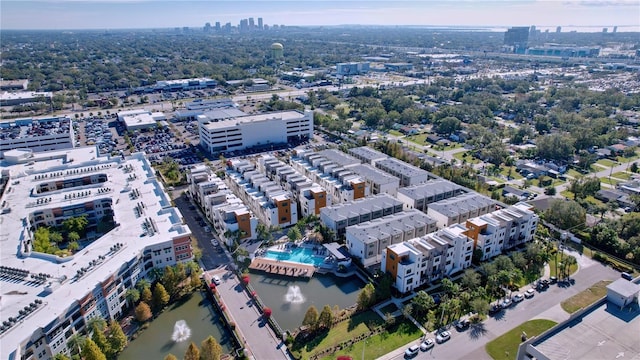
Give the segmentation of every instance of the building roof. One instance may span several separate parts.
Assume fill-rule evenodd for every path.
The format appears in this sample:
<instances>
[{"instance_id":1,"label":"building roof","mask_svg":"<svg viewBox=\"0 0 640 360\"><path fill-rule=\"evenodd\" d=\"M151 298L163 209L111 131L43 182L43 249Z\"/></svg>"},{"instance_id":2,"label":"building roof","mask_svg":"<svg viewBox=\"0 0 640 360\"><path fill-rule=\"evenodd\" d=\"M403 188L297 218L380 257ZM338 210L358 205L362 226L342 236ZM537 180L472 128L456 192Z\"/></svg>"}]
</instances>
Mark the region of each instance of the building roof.
<instances>
[{"instance_id":1,"label":"building roof","mask_svg":"<svg viewBox=\"0 0 640 360\"><path fill-rule=\"evenodd\" d=\"M435 180L430 180L425 183L398 189L398 192L406 196L411 199L416 200L428 198L439 194L459 190L465 190L465 188L448 180L442 179L433 179Z\"/></svg>"},{"instance_id":2,"label":"building roof","mask_svg":"<svg viewBox=\"0 0 640 360\"><path fill-rule=\"evenodd\" d=\"M389 158L389 156L383 153L369 147L365 146L349 149L349 153L356 156L366 159L367 162L371 163L372 161L384 159Z\"/></svg>"},{"instance_id":3,"label":"building roof","mask_svg":"<svg viewBox=\"0 0 640 360\"><path fill-rule=\"evenodd\" d=\"M2 165L1 169L10 173L9 186L2 196L2 210L0 218L0 263L4 266L28 270L32 273L44 273L50 276L44 285L33 285L26 281L2 282L2 295L0 302L2 320L17 315L19 311L36 299L44 301L39 309L15 325L2 336L1 358L8 358L8 351L15 350L7 344L18 344L40 327L44 327L67 310L74 300L79 300L114 273L123 265L140 255L147 246L161 244L179 236L189 236L191 232L188 226L182 223L182 215L178 209L171 206L171 202L162 185L155 177L155 172L143 153L135 153L125 158L98 155L93 146L34 154L29 163L9 166ZM115 228L70 257L56 261L44 256L21 256L18 252L24 248L23 242L31 239L29 217L36 211L83 203L104 198L112 199L111 207L114 213ZM77 179L92 174L104 174L108 177L106 182L62 189L38 195L34 190L37 185L45 181ZM144 226L150 222L157 231L145 231ZM77 277L78 269L89 269L81 278ZM115 244L123 244L120 249L113 251ZM8 293L20 293L20 296L4 296ZM48 293L45 288L50 282L52 291ZM132 199L133 189L138 198ZM139 210L138 204L143 204L143 210ZM136 208L141 212L139 217L136 212Z\"/></svg>"},{"instance_id":4,"label":"building roof","mask_svg":"<svg viewBox=\"0 0 640 360\"><path fill-rule=\"evenodd\" d=\"M475 193L467 193L462 195L429 204L428 208L441 214L448 216L448 217L457 216L462 213L468 212L480 208L490 206L496 204L495 201L485 196Z\"/></svg>"},{"instance_id":5,"label":"building roof","mask_svg":"<svg viewBox=\"0 0 640 360\"><path fill-rule=\"evenodd\" d=\"M378 194L380 195L360 199L350 202L327 207L321 209L322 214L335 221L346 219L356 214L360 214L369 213L375 210L379 210L390 207L401 206L402 202L387 194Z\"/></svg>"},{"instance_id":6,"label":"building roof","mask_svg":"<svg viewBox=\"0 0 640 360\"><path fill-rule=\"evenodd\" d=\"M361 161L341 151L334 149L326 149L317 153L326 158L326 159L342 166L347 166L351 165L360 164Z\"/></svg>"},{"instance_id":7,"label":"building roof","mask_svg":"<svg viewBox=\"0 0 640 360\"><path fill-rule=\"evenodd\" d=\"M431 178L435 178L435 176L428 172L405 162L394 158L388 158L381 160L377 161L376 164L392 170L395 172L407 177L424 176Z\"/></svg>"},{"instance_id":8,"label":"building roof","mask_svg":"<svg viewBox=\"0 0 640 360\"><path fill-rule=\"evenodd\" d=\"M303 118L305 115L301 112L289 110L290 111L273 112L260 114L244 115L232 115L240 111L236 109L220 109L198 116L199 122L208 129L213 130L220 128L226 128L242 124L275 120L279 120L283 121ZM218 118L218 119L225 119L220 121L211 121L216 120L215 116L223 114L219 112L227 113L233 116Z\"/></svg>"},{"instance_id":9,"label":"building roof","mask_svg":"<svg viewBox=\"0 0 640 360\"><path fill-rule=\"evenodd\" d=\"M395 177L372 166L367 164L361 164L352 166L348 168L361 177L373 183L382 185L385 184L395 184L399 185L399 178Z\"/></svg>"},{"instance_id":10,"label":"building roof","mask_svg":"<svg viewBox=\"0 0 640 360\"><path fill-rule=\"evenodd\" d=\"M607 290L612 291L626 298L632 297L636 295L640 292L640 285L637 284L631 281L626 280L621 278L613 282L607 286Z\"/></svg>"},{"instance_id":11,"label":"building roof","mask_svg":"<svg viewBox=\"0 0 640 360\"><path fill-rule=\"evenodd\" d=\"M377 239L386 235L402 232L421 226L428 225L435 226L436 221L419 210L412 209L404 211L351 226L347 227L346 232L350 235L366 243L368 239Z\"/></svg>"}]
</instances>

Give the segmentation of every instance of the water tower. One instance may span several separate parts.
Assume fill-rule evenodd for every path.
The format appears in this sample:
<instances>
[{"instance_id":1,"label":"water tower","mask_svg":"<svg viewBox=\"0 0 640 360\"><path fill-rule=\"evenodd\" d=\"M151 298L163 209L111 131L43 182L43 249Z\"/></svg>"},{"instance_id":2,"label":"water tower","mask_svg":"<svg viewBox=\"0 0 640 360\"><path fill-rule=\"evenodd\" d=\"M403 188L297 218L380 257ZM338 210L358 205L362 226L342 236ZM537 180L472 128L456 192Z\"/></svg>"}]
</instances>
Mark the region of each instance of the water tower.
<instances>
[{"instance_id":1,"label":"water tower","mask_svg":"<svg viewBox=\"0 0 640 360\"><path fill-rule=\"evenodd\" d=\"M284 58L283 57L283 50L284 48L282 44L276 42L271 45L271 55L272 59L276 60Z\"/></svg>"}]
</instances>

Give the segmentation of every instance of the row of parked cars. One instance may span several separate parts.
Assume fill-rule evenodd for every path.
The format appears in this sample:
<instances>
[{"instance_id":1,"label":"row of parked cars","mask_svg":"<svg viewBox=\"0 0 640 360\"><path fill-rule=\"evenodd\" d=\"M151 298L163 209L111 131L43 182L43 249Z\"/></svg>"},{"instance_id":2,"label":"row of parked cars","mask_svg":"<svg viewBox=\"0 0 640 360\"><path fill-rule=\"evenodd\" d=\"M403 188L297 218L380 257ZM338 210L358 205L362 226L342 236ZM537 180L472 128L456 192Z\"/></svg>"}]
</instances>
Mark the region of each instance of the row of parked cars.
<instances>
[{"instance_id":1,"label":"row of parked cars","mask_svg":"<svg viewBox=\"0 0 640 360\"><path fill-rule=\"evenodd\" d=\"M420 343L420 345L413 345L407 349L406 348L405 354L405 358L412 358L418 355L419 352L422 351L426 352L434 347L436 343L439 344L443 343L447 341L451 338L451 332L444 330L437 332L435 339L431 338L427 338Z\"/></svg>"}]
</instances>

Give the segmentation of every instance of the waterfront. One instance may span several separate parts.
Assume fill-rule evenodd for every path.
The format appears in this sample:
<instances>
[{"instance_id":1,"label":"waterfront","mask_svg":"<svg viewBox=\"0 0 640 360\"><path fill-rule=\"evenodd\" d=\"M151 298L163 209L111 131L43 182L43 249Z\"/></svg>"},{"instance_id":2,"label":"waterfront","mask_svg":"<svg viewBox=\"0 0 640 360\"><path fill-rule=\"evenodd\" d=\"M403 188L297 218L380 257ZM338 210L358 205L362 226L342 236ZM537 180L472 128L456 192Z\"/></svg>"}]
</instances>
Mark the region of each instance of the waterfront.
<instances>
[{"instance_id":1,"label":"waterfront","mask_svg":"<svg viewBox=\"0 0 640 360\"><path fill-rule=\"evenodd\" d=\"M337 305L343 309L355 304L360 290L365 286L364 282L356 276L352 276L345 278L338 277L331 275L316 274L311 278L306 280L284 276L263 274L258 272L251 272L251 284L264 304L272 309L273 316L282 329L293 330L300 326L308 308L313 304L320 312L325 304L333 307Z\"/></svg>"},{"instance_id":2,"label":"waterfront","mask_svg":"<svg viewBox=\"0 0 640 360\"><path fill-rule=\"evenodd\" d=\"M172 305L159 316L150 323L148 328L142 331L138 338L131 342L118 358L122 360L155 359L163 359L169 352L178 358L182 358L190 342L194 342L199 346L202 341L211 335L221 344L224 353L232 352L232 340L219 315L204 294L197 292L191 295L187 300ZM185 323L178 323L180 327L186 325L190 334L186 340L177 342L172 339L176 325L180 320Z\"/></svg>"}]
</instances>

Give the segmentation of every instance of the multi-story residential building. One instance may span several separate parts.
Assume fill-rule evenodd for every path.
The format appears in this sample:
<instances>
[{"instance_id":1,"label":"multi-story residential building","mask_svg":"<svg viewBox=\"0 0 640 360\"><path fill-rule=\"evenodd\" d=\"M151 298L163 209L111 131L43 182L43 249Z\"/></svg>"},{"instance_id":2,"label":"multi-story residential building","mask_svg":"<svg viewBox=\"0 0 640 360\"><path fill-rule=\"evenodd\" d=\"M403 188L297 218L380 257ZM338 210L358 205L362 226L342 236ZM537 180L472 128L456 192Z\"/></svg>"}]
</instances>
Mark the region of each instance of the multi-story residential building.
<instances>
[{"instance_id":1,"label":"multi-story residential building","mask_svg":"<svg viewBox=\"0 0 640 360\"><path fill-rule=\"evenodd\" d=\"M16 149L29 149L34 152L46 151L64 149L69 149L74 147L75 136L72 121L67 115L63 117L40 118L36 119L30 118L16 120L9 122L0 122L0 158L3 158L5 152Z\"/></svg>"},{"instance_id":2,"label":"multi-story residential building","mask_svg":"<svg viewBox=\"0 0 640 360\"><path fill-rule=\"evenodd\" d=\"M182 221L182 215L171 203L149 162L140 152L127 157L98 156L92 147L32 153L28 163L9 164L6 160L2 165L3 192L1 197L0 228L0 261L3 266L19 270L20 276L16 276L13 281L2 281L2 292L20 294L20 296L2 296L0 359L50 359L60 352L69 355L68 341L74 334L84 331L88 320L94 317L117 318L123 314L127 305L124 293L153 269L192 260L191 231ZM81 249L64 257L40 252L34 241L36 228L56 226L66 219L84 215L88 221L85 241L80 243Z\"/></svg>"},{"instance_id":3,"label":"multi-story residential building","mask_svg":"<svg viewBox=\"0 0 640 360\"><path fill-rule=\"evenodd\" d=\"M359 160L345 154L336 150L326 150L318 152L300 150L296 154L291 160L292 167L301 174L316 182L326 190L327 196L327 202L331 204L338 204L363 198L369 195L370 191L365 180L361 177L350 170L350 167L359 164Z\"/></svg>"},{"instance_id":4,"label":"multi-story residential building","mask_svg":"<svg viewBox=\"0 0 640 360\"><path fill-rule=\"evenodd\" d=\"M297 205L291 193L283 189L278 183L271 180L262 173L256 169L254 164L246 160L230 160L226 180L230 188L244 203L248 205L261 221L268 226L288 227L296 224L298 220L298 216Z\"/></svg>"},{"instance_id":5,"label":"multi-story residential building","mask_svg":"<svg viewBox=\"0 0 640 360\"><path fill-rule=\"evenodd\" d=\"M254 239L257 235L256 228L258 223L258 219L240 199L229 189L224 181L215 175L208 166L202 165L192 168L187 174L187 178L189 186L189 192L191 196L202 208L207 218L212 222L214 227L219 234L240 231L240 239ZM230 243L231 239L225 239Z\"/></svg>"},{"instance_id":6,"label":"multi-story residential building","mask_svg":"<svg viewBox=\"0 0 640 360\"><path fill-rule=\"evenodd\" d=\"M296 111L283 111L269 113L241 116L229 119L215 120L204 114L197 117L199 125L200 146L211 153L229 152L248 148L269 149L272 145L288 143L309 139L313 137L313 111L307 111L303 113Z\"/></svg>"},{"instance_id":7,"label":"multi-story residential building","mask_svg":"<svg viewBox=\"0 0 640 360\"><path fill-rule=\"evenodd\" d=\"M422 184L401 188L398 191L397 198L404 203L405 209L417 209L424 212L427 212L429 204L464 194L467 190L463 187L447 180L443 179L434 179Z\"/></svg>"},{"instance_id":8,"label":"multi-story residential building","mask_svg":"<svg viewBox=\"0 0 640 360\"><path fill-rule=\"evenodd\" d=\"M375 167L376 167L390 174L399 178L401 187L415 185L427 182L428 180L437 178L436 176L426 171L402 161L394 158L388 158L375 161Z\"/></svg>"},{"instance_id":9,"label":"multi-story residential building","mask_svg":"<svg viewBox=\"0 0 640 360\"><path fill-rule=\"evenodd\" d=\"M347 227L382 217L397 213L402 211L402 203L388 194L382 194L365 198L342 204L325 207L320 210L320 220L330 229L334 231L338 235L343 235Z\"/></svg>"},{"instance_id":10,"label":"multi-story residential building","mask_svg":"<svg viewBox=\"0 0 640 360\"><path fill-rule=\"evenodd\" d=\"M396 177L367 164L361 164L357 165L349 166L349 170L358 175L366 181L367 186L370 190L371 194L375 195L382 193L387 193L393 196L397 194L400 182L400 179Z\"/></svg>"},{"instance_id":11,"label":"multi-story residential building","mask_svg":"<svg viewBox=\"0 0 640 360\"><path fill-rule=\"evenodd\" d=\"M474 242L474 248L482 251L482 260L487 260L517 246L531 241L535 233L540 218L533 211L533 207L523 201L516 204L503 209L500 209L484 215L468 219L463 225L468 229L466 233Z\"/></svg>"},{"instance_id":12,"label":"multi-story residential building","mask_svg":"<svg viewBox=\"0 0 640 360\"><path fill-rule=\"evenodd\" d=\"M292 193L300 208L298 212L305 216L314 215L319 217L321 208L327 206L327 193L320 185L311 181L290 166L270 155L263 155L258 162L258 168L268 176L272 180L277 182L286 190Z\"/></svg>"},{"instance_id":13,"label":"multi-story residential building","mask_svg":"<svg viewBox=\"0 0 640 360\"><path fill-rule=\"evenodd\" d=\"M428 205L427 214L437 221L438 228L444 228L456 223L464 223L467 219L489 213L496 209L496 202L488 197L475 193L466 193L461 195L432 203Z\"/></svg>"},{"instance_id":14,"label":"multi-story residential building","mask_svg":"<svg viewBox=\"0 0 640 360\"><path fill-rule=\"evenodd\" d=\"M382 254L387 246L403 242L413 238L420 237L437 230L435 221L423 213L417 210L410 210L401 212L355 225L346 227L346 243L351 255L356 258L365 266L371 266L380 263Z\"/></svg>"},{"instance_id":15,"label":"multi-story residential building","mask_svg":"<svg viewBox=\"0 0 640 360\"><path fill-rule=\"evenodd\" d=\"M380 160L388 159L389 156L370 147L364 146L349 149L348 153L354 157L360 160L364 163L371 165L375 165L376 162Z\"/></svg>"},{"instance_id":16,"label":"multi-story residential building","mask_svg":"<svg viewBox=\"0 0 640 360\"><path fill-rule=\"evenodd\" d=\"M400 292L406 293L416 288L461 271L470 266L473 250L473 241L464 234L465 228L456 224L455 226L432 233L400 243L388 246L382 254L381 271L389 273L394 279L394 285Z\"/></svg>"}]
</instances>

